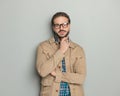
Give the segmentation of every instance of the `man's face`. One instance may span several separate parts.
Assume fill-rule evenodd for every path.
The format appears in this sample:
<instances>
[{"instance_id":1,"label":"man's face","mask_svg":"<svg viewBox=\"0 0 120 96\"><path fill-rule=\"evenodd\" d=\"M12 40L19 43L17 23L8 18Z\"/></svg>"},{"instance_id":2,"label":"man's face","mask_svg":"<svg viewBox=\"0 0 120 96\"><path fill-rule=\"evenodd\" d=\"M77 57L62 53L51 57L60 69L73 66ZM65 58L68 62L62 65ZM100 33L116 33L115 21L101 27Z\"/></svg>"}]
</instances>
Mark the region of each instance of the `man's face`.
<instances>
[{"instance_id":1,"label":"man's face","mask_svg":"<svg viewBox=\"0 0 120 96\"><path fill-rule=\"evenodd\" d=\"M70 25L67 18L63 16L61 16L54 19L53 31L57 34L59 38L63 38L67 36L68 36L70 29Z\"/></svg>"}]
</instances>

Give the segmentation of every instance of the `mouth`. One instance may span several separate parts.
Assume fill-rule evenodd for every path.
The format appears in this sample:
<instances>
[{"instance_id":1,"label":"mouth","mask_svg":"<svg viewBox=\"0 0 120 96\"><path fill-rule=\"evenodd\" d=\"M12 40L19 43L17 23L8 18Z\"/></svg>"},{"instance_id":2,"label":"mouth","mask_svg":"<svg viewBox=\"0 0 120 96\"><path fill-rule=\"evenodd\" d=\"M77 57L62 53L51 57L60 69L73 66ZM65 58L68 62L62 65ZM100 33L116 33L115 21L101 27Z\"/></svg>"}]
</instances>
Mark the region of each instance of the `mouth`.
<instances>
[{"instance_id":1,"label":"mouth","mask_svg":"<svg viewBox=\"0 0 120 96\"><path fill-rule=\"evenodd\" d=\"M61 38L68 36L69 32L68 30L68 32L64 30L61 30L56 34Z\"/></svg>"},{"instance_id":2,"label":"mouth","mask_svg":"<svg viewBox=\"0 0 120 96\"><path fill-rule=\"evenodd\" d=\"M65 33L67 31L63 30L60 30L59 33Z\"/></svg>"},{"instance_id":3,"label":"mouth","mask_svg":"<svg viewBox=\"0 0 120 96\"><path fill-rule=\"evenodd\" d=\"M63 35L67 32L66 31L62 31L64 30L60 31L59 30L59 34Z\"/></svg>"}]
</instances>

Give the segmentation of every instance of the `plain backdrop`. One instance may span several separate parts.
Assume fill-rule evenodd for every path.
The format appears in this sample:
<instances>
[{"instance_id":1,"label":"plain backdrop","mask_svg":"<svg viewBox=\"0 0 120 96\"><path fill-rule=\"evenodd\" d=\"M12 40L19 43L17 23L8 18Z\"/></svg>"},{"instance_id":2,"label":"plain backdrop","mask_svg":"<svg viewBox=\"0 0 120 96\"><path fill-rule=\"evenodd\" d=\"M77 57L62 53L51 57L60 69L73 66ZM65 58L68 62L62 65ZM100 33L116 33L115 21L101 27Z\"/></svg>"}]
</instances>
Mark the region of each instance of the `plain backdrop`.
<instances>
[{"instance_id":1,"label":"plain backdrop","mask_svg":"<svg viewBox=\"0 0 120 96\"><path fill-rule=\"evenodd\" d=\"M36 60L36 50L39 43L51 37L50 22L51 18L53 14L59 11L63 11L69 14L71 18L71 26L70 37L73 41L77 43L83 47L86 55L87 69L87 75L86 80L84 86L85 92L85 96L120 96L120 37L120 0L0 0L0 96L39 96L40 84L40 80L35 68Z\"/></svg>"}]
</instances>

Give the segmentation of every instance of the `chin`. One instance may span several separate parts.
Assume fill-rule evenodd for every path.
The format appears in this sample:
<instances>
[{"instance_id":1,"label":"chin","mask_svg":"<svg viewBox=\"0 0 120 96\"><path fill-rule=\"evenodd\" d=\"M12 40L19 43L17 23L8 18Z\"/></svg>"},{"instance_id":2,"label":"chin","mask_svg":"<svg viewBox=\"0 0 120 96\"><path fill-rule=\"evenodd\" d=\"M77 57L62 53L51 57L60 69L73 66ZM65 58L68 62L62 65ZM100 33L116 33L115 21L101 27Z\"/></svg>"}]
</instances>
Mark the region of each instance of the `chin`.
<instances>
[{"instance_id":1,"label":"chin","mask_svg":"<svg viewBox=\"0 0 120 96\"><path fill-rule=\"evenodd\" d=\"M68 36L66 35L62 36L59 36L59 38L63 38Z\"/></svg>"}]
</instances>

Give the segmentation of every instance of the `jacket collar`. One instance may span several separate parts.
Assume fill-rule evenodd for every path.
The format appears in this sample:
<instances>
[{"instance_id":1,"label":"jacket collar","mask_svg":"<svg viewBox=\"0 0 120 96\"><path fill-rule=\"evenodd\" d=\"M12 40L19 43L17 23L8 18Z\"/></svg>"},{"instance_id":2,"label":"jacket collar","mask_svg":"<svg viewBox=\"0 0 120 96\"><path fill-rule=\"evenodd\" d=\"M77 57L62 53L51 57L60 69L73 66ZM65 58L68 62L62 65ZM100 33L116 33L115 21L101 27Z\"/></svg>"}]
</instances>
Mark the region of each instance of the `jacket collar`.
<instances>
[{"instance_id":1,"label":"jacket collar","mask_svg":"<svg viewBox=\"0 0 120 96\"><path fill-rule=\"evenodd\" d=\"M49 39L49 43L52 44L54 43L59 44L59 42L54 39L56 38L52 37ZM75 48L76 47L76 43L75 45L70 39L69 43L70 41L70 48Z\"/></svg>"}]
</instances>

